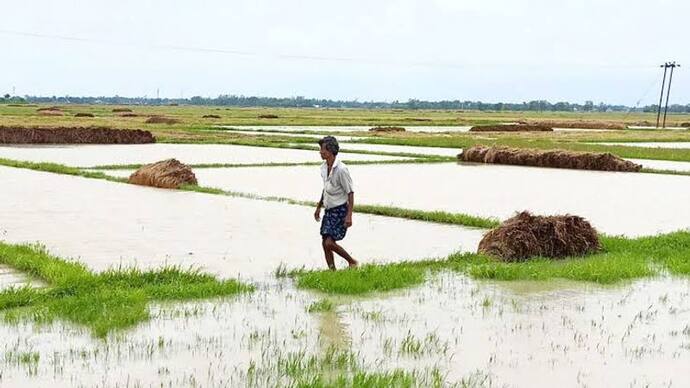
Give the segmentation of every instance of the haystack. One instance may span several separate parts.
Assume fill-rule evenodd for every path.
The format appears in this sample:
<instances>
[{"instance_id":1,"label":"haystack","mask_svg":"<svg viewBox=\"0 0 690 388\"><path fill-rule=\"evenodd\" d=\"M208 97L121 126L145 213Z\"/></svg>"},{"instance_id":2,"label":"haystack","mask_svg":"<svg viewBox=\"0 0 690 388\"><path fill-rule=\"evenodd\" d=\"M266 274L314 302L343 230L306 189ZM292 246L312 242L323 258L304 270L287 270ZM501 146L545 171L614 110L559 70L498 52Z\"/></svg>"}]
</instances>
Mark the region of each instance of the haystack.
<instances>
[{"instance_id":1,"label":"haystack","mask_svg":"<svg viewBox=\"0 0 690 388\"><path fill-rule=\"evenodd\" d=\"M208 115L203 115L202 118L219 119L221 118L221 116L213 114L206 114Z\"/></svg>"},{"instance_id":2,"label":"haystack","mask_svg":"<svg viewBox=\"0 0 690 388\"><path fill-rule=\"evenodd\" d=\"M123 112L125 113L119 113L118 116L121 117L128 117L126 118L133 117L139 117L139 115L135 113L127 112Z\"/></svg>"},{"instance_id":3,"label":"haystack","mask_svg":"<svg viewBox=\"0 0 690 388\"><path fill-rule=\"evenodd\" d=\"M590 223L581 217L570 215L546 216L536 216L524 211L505 221L498 227L485 234L479 244L478 252L497 257L504 261L511 262L524 261L532 257L561 258L571 256L582 256L594 253L601 249L597 232Z\"/></svg>"},{"instance_id":4,"label":"haystack","mask_svg":"<svg viewBox=\"0 0 690 388\"><path fill-rule=\"evenodd\" d=\"M542 125L518 124L504 124L502 125L490 125L474 126L469 130L472 132L539 132L552 131L554 130L550 127Z\"/></svg>"},{"instance_id":5,"label":"haystack","mask_svg":"<svg viewBox=\"0 0 690 388\"><path fill-rule=\"evenodd\" d=\"M259 117L257 118L262 119L275 119L279 118L279 116L274 114L261 114L257 116Z\"/></svg>"},{"instance_id":6,"label":"haystack","mask_svg":"<svg viewBox=\"0 0 690 388\"><path fill-rule=\"evenodd\" d=\"M162 116L152 116L146 120L145 123L150 124L175 124L180 122L179 120Z\"/></svg>"},{"instance_id":7,"label":"haystack","mask_svg":"<svg viewBox=\"0 0 690 388\"><path fill-rule=\"evenodd\" d=\"M95 116L91 113L86 113L80 112L75 114L75 117L93 117Z\"/></svg>"},{"instance_id":8,"label":"haystack","mask_svg":"<svg viewBox=\"0 0 690 388\"><path fill-rule=\"evenodd\" d=\"M135 144L152 143L156 141L150 131L136 130L123 130L101 127L26 127L0 126L0 144Z\"/></svg>"},{"instance_id":9,"label":"haystack","mask_svg":"<svg viewBox=\"0 0 690 388\"><path fill-rule=\"evenodd\" d=\"M62 111L56 110L42 110L44 111L39 111L38 114L44 116L64 116L64 114Z\"/></svg>"},{"instance_id":10,"label":"haystack","mask_svg":"<svg viewBox=\"0 0 690 388\"><path fill-rule=\"evenodd\" d=\"M429 118L405 118L405 120L409 121L424 122L429 122L433 120Z\"/></svg>"},{"instance_id":11,"label":"haystack","mask_svg":"<svg viewBox=\"0 0 690 388\"><path fill-rule=\"evenodd\" d=\"M191 168L175 159L166 160L143 166L131 175L128 181L133 184L157 187L162 188L169 188L176 189L185 184L197 184L197 180Z\"/></svg>"},{"instance_id":12,"label":"haystack","mask_svg":"<svg viewBox=\"0 0 690 388\"><path fill-rule=\"evenodd\" d=\"M45 107L39 108L36 110L37 112L48 111L61 111L61 108L57 106L52 106L50 107Z\"/></svg>"},{"instance_id":13,"label":"haystack","mask_svg":"<svg viewBox=\"0 0 690 388\"><path fill-rule=\"evenodd\" d=\"M114 113L131 112L132 112L132 110L128 108L113 108L112 111Z\"/></svg>"},{"instance_id":14,"label":"haystack","mask_svg":"<svg viewBox=\"0 0 690 388\"><path fill-rule=\"evenodd\" d=\"M385 133L392 132L405 132L406 130L405 128L401 127L390 126L386 126L384 127L374 127L369 129L369 131L373 132L377 132L381 133L381 132Z\"/></svg>"},{"instance_id":15,"label":"haystack","mask_svg":"<svg viewBox=\"0 0 690 388\"><path fill-rule=\"evenodd\" d=\"M556 128L565 128L588 129L610 129L615 130L622 129L626 129L626 124L622 122L615 122L596 120L573 120L569 121L549 120L523 120L518 122L521 124L536 125L541 125Z\"/></svg>"},{"instance_id":16,"label":"haystack","mask_svg":"<svg viewBox=\"0 0 690 388\"><path fill-rule=\"evenodd\" d=\"M680 126L686 128L690 128L690 122L683 122L685 123L681 123Z\"/></svg>"},{"instance_id":17,"label":"haystack","mask_svg":"<svg viewBox=\"0 0 690 388\"><path fill-rule=\"evenodd\" d=\"M462 161L471 162L501 164L556 168L627 172L639 172L642 166L620 158L610 153L599 153L577 152L561 150L543 150L500 147L472 146L457 156Z\"/></svg>"}]
</instances>

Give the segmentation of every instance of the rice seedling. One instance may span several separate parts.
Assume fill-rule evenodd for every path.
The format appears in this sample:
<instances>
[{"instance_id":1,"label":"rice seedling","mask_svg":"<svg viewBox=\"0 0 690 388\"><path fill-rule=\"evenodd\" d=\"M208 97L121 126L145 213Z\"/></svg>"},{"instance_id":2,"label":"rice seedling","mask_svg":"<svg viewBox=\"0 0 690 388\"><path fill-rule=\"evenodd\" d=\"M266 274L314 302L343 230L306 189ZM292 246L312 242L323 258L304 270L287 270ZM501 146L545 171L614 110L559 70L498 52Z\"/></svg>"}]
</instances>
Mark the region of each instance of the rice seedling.
<instances>
[{"instance_id":1,"label":"rice seedling","mask_svg":"<svg viewBox=\"0 0 690 388\"><path fill-rule=\"evenodd\" d=\"M128 328L149 319L148 302L155 300L182 300L234 295L253 291L254 287L234 280L218 280L213 276L194 270L183 270L178 267L165 267L157 270L143 271L135 268L113 269L100 273L93 273L81 264L69 261L50 255L44 248L34 245L16 245L0 243L0 263L8 265L46 282L49 286L43 289L14 288L0 292L0 310L5 310L5 321L16 322L27 318L40 323L51 322L56 319L62 319L89 328L97 337L105 337L109 332Z\"/></svg>"}]
</instances>

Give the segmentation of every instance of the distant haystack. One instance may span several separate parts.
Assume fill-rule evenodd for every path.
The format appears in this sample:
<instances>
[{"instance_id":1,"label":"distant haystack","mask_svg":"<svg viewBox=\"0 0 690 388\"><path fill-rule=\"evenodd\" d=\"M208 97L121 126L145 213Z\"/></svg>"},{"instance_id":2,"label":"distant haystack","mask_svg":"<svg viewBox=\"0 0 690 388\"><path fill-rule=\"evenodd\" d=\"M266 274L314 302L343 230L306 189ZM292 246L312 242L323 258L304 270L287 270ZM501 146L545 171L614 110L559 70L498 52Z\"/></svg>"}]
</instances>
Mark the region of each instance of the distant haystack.
<instances>
[{"instance_id":1,"label":"distant haystack","mask_svg":"<svg viewBox=\"0 0 690 388\"><path fill-rule=\"evenodd\" d=\"M114 108L113 107L112 112L115 113L132 112L132 110L128 108Z\"/></svg>"},{"instance_id":2,"label":"distant haystack","mask_svg":"<svg viewBox=\"0 0 690 388\"><path fill-rule=\"evenodd\" d=\"M642 166L620 158L610 153L594 153L576 152L561 150L543 150L500 147L472 146L457 156L462 161L471 162L516 165L573 169L630 172L639 172Z\"/></svg>"},{"instance_id":3,"label":"distant haystack","mask_svg":"<svg viewBox=\"0 0 690 388\"><path fill-rule=\"evenodd\" d=\"M469 130L472 132L541 132L554 131L551 127L540 125L518 124L504 124L500 125L488 125L474 126Z\"/></svg>"},{"instance_id":4,"label":"distant haystack","mask_svg":"<svg viewBox=\"0 0 690 388\"><path fill-rule=\"evenodd\" d=\"M135 144L152 143L156 140L149 131L137 130L123 130L99 127L20 127L0 126L0 144Z\"/></svg>"},{"instance_id":5,"label":"distant haystack","mask_svg":"<svg viewBox=\"0 0 690 388\"><path fill-rule=\"evenodd\" d=\"M64 116L64 114L62 111L56 110L42 110L44 111L39 111L38 114L44 116Z\"/></svg>"},{"instance_id":6,"label":"distant haystack","mask_svg":"<svg viewBox=\"0 0 690 388\"><path fill-rule=\"evenodd\" d=\"M370 132L384 133L397 132L404 132L407 130L406 129L402 127L390 126L382 126L380 127L374 127L369 129Z\"/></svg>"},{"instance_id":7,"label":"distant haystack","mask_svg":"<svg viewBox=\"0 0 690 388\"><path fill-rule=\"evenodd\" d=\"M279 116L274 114L261 114L257 116L259 117L257 118L262 119L275 119L279 118Z\"/></svg>"},{"instance_id":8,"label":"distant haystack","mask_svg":"<svg viewBox=\"0 0 690 388\"><path fill-rule=\"evenodd\" d=\"M73 116L78 117L93 117L95 116L91 113L87 113L82 112L78 113L77 113Z\"/></svg>"},{"instance_id":9,"label":"distant haystack","mask_svg":"<svg viewBox=\"0 0 690 388\"><path fill-rule=\"evenodd\" d=\"M203 115L202 118L219 119L221 118L221 116L213 114L206 114L208 115Z\"/></svg>"},{"instance_id":10,"label":"distant haystack","mask_svg":"<svg viewBox=\"0 0 690 388\"><path fill-rule=\"evenodd\" d=\"M559 258L574 256L582 256L594 253L601 249L597 231L592 227L590 223L581 217L569 215L551 216L536 216L524 211L505 221L498 227L486 233L479 244L478 252L496 257L508 262L515 262L524 261L532 257Z\"/></svg>"},{"instance_id":11,"label":"distant haystack","mask_svg":"<svg viewBox=\"0 0 690 388\"><path fill-rule=\"evenodd\" d=\"M162 116L152 116L146 120L145 123L150 124L176 124L180 122L178 119L170 118Z\"/></svg>"},{"instance_id":12,"label":"distant haystack","mask_svg":"<svg viewBox=\"0 0 690 388\"><path fill-rule=\"evenodd\" d=\"M554 128L564 128L587 129L608 129L615 130L626 129L626 124L621 122L615 122L596 120L572 120L568 121L550 120L523 120L518 122L521 124L546 126Z\"/></svg>"},{"instance_id":13,"label":"distant haystack","mask_svg":"<svg viewBox=\"0 0 690 388\"><path fill-rule=\"evenodd\" d=\"M140 185L151 186L155 187L176 189L183 185L188 184L197 185L197 180L191 168L175 159L166 160L143 166L140 168L129 177L129 183Z\"/></svg>"}]
</instances>

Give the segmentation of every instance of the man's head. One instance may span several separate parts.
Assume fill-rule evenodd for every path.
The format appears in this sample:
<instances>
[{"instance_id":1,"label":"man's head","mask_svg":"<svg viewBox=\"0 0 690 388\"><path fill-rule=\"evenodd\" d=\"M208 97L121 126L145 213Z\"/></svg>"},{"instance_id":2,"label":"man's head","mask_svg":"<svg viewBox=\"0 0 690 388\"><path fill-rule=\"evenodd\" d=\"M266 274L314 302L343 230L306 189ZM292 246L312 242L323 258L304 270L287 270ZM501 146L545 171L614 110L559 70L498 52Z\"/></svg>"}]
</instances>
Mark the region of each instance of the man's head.
<instances>
[{"instance_id":1,"label":"man's head","mask_svg":"<svg viewBox=\"0 0 690 388\"><path fill-rule=\"evenodd\" d=\"M325 160L330 156L334 157L338 155L339 150L339 146L338 142L335 137L331 136L327 136L317 141L320 146L320 150L321 158Z\"/></svg>"}]
</instances>

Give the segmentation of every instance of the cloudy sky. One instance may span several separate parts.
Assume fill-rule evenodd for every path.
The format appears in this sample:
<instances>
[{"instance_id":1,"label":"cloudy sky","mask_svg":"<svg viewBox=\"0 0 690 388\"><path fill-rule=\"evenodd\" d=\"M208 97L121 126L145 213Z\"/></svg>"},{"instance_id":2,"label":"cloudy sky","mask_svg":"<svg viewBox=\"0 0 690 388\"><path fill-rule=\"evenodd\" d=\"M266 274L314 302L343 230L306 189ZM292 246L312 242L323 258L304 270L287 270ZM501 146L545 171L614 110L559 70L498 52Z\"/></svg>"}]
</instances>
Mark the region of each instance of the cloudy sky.
<instances>
[{"instance_id":1,"label":"cloudy sky","mask_svg":"<svg viewBox=\"0 0 690 388\"><path fill-rule=\"evenodd\" d=\"M517 102L534 99L580 102L588 99L630 105L655 103L663 72L657 66L669 59L686 65L675 72L671 102L690 103L690 52L688 48L690 0L351 0L347 1L309 0L214 0L180 1L174 0L62 1L3 1L0 14L0 45L3 53L0 63L0 94L15 90L18 95L114 95L155 97L158 88L162 97L229 94L272 96L298 96L364 100L451 99Z\"/></svg>"}]
</instances>

